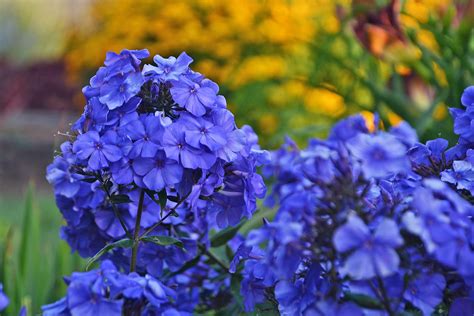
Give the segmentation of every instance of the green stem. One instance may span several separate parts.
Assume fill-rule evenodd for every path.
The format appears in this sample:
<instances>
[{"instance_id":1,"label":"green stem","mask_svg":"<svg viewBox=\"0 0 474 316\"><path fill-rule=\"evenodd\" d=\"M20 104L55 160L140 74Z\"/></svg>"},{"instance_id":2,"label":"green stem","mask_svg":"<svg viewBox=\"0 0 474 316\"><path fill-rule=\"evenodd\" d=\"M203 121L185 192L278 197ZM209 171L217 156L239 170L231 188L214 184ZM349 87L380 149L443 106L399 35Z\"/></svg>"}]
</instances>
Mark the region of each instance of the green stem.
<instances>
[{"instance_id":1,"label":"green stem","mask_svg":"<svg viewBox=\"0 0 474 316\"><path fill-rule=\"evenodd\" d=\"M203 245L199 245L199 247L203 253L213 260L222 268L228 273L229 267L216 256Z\"/></svg>"},{"instance_id":2,"label":"green stem","mask_svg":"<svg viewBox=\"0 0 474 316\"><path fill-rule=\"evenodd\" d=\"M178 202L177 203L171 210L156 223L147 229L140 237L141 238L147 235L164 222L169 216L173 214L178 207L183 203L190 194L189 192L185 197Z\"/></svg>"},{"instance_id":3,"label":"green stem","mask_svg":"<svg viewBox=\"0 0 474 316\"><path fill-rule=\"evenodd\" d=\"M144 198L145 191L143 189L140 194L139 202L138 207L135 225L133 240L132 254L131 259L130 268L130 272L134 272L136 267L136 263L137 255L139 240L140 240L139 235L141 219L143 210Z\"/></svg>"},{"instance_id":4,"label":"green stem","mask_svg":"<svg viewBox=\"0 0 474 316\"><path fill-rule=\"evenodd\" d=\"M377 281L379 286L382 302L383 305L389 316L394 316L395 314L392 309L390 303L390 301L387 294L382 278L379 276L377 276Z\"/></svg>"},{"instance_id":5,"label":"green stem","mask_svg":"<svg viewBox=\"0 0 474 316\"><path fill-rule=\"evenodd\" d=\"M108 198L112 206L113 211L116 218L118 218L119 221L125 233L128 238L131 238L131 235L127 228L125 223L119 211L116 206L112 201L112 196L105 183L102 177L100 175L99 180L104 191L105 191Z\"/></svg>"}]
</instances>

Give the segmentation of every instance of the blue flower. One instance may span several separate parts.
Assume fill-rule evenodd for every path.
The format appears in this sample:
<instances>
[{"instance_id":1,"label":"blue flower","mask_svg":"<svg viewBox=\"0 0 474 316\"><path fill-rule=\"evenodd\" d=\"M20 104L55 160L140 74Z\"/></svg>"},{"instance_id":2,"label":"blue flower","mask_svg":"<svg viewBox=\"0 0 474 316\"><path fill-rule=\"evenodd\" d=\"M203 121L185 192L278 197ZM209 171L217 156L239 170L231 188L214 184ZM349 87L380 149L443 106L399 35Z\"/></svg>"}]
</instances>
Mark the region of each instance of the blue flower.
<instances>
[{"instance_id":1,"label":"blue flower","mask_svg":"<svg viewBox=\"0 0 474 316\"><path fill-rule=\"evenodd\" d=\"M470 106L474 107L474 86L468 86L464 91L461 97L461 103L467 108L472 107Z\"/></svg>"},{"instance_id":2,"label":"blue flower","mask_svg":"<svg viewBox=\"0 0 474 316\"><path fill-rule=\"evenodd\" d=\"M124 75L118 74L111 78L105 83L100 87L100 95L99 100L106 105L111 110L115 109L121 106L126 102L136 95L140 90L144 82L143 76L140 72Z\"/></svg>"},{"instance_id":3,"label":"blue flower","mask_svg":"<svg viewBox=\"0 0 474 316\"><path fill-rule=\"evenodd\" d=\"M472 244L470 228L472 224L470 217L473 213L473 208L471 204L464 200L444 183L438 180L424 180L423 187L417 188L413 195L414 196L412 204L413 212L408 212L404 214L403 221L408 231L418 236L422 239L427 252L434 255L439 262L449 267L458 269L461 274L466 275L472 274L467 267L474 265L474 254L470 248L470 242Z\"/></svg>"},{"instance_id":4,"label":"blue flower","mask_svg":"<svg viewBox=\"0 0 474 316\"><path fill-rule=\"evenodd\" d=\"M461 102L467 109L450 108L450 113L454 119L454 133L460 136L460 141L470 143L474 142L474 134L473 130L474 122L474 86L470 86L465 89L461 97Z\"/></svg>"},{"instance_id":5,"label":"blue flower","mask_svg":"<svg viewBox=\"0 0 474 316\"><path fill-rule=\"evenodd\" d=\"M229 272L231 273L235 273L237 269L237 267L240 261L250 258L250 256L253 247L246 246L245 243L241 243L240 245L234 254L234 257L231 262L229 266Z\"/></svg>"},{"instance_id":6,"label":"blue flower","mask_svg":"<svg viewBox=\"0 0 474 316\"><path fill-rule=\"evenodd\" d=\"M449 315L454 316L474 315L474 299L471 299L467 297L462 297L454 300L449 310Z\"/></svg>"},{"instance_id":7,"label":"blue flower","mask_svg":"<svg viewBox=\"0 0 474 316\"><path fill-rule=\"evenodd\" d=\"M135 172L134 172L132 167L133 163L133 159L129 159L125 157L122 158L122 159L118 161L113 163L110 167L112 177L115 183L125 185L130 184L134 181L135 177Z\"/></svg>"},{"instance_id":8,"label":"blue flower","mask_svg":"<svg viewBox=\"0 0 474 316\"><path fill-rule=\"evenodd\" d=\"M227 162L233 161L238 157L238 153L243 149L246 135L242 130L236 129L234 118L231 112L225 109L216 109L211 112L212 120L213 124L220 127L223 131L226 141L224 145L216 150L216 155Z\"/></svg>"},{"instance_id":9,"label":"blue flower","mask_svg":"<svg viewBox=\"0 0 474 316\"><path fill-rule=\"evenodd\" d=\"M417 143L407 152L413 167L417 173L425 176L432 175L437 175L449 165L451 164L452 160L457 154L454 150L447 150L448 146L448 140L441 138L428 141L425 144Z\"/></svg>"},{"instance_id":10,"label":"blue flower","mask_svg":"<svg viewBox=\"0 0 474 316\"><path fill-rule=\"evenodd\" d=\"M3 311L9 304L9 299L5 294L3 291L3 285L4 284L0 283L0 311Z\"/></svg>"},{"instance_id":11,"label":"blue flower","mask_svg":"<svg viewBox=\"0 0 474 316\"><path fill-rule=\"evenodd\" d=\"M135 273L133 273L128 276L128 278L125 289L123 291L123 295L127 298L138 300L143 298L147 300L153 306L158 308L162 305L169 302L169 297L175 296L175 293L170 289L150 275L143 277Z\"/></svg>"},{"instance_id":12,"label":"blue flower","mask_svg":"<svg viewBox=\"0 0 474 316\"><path fill-rule=\"evenodd\" d=\"M190 116L186 116L184 119L187 129L185 132L185 139L187 143L196 148L199 148L203 145L207 147L210 151L215 151L223 147L227 143L227 139L225 137L225 130L219 126L214 125L213 123L207 120L200 118L194 118Z\"/></svg>"},{"instance_id":13,"label":"blue flower","mask_svg":"<svg viewBox=\"0 0 474 316\"><path fill-rule=\"evenodd\" d=\"M351 138L358 135L360 133L368 133L368 129L366 125L364 117L359 114L358 115L354 115L348 118L341 120L335 124L331 130L329 135L328 140L333 141L339 141L346 142Z\"/></svg>"},{"instance_id":14,"label":"blue flower","mask_svg":"<svg viewBox=\"0 0 474 316\"><path fill-rule=\"evenodd\" d=\"M91 257L96 254L99 250L105 246L106 240L103 235L104 235L94 222L93 215L89 213L85 213L80 219L80 224L63 226L60 233L61 238L67 241L71 248L79 253L84 258ZM89 238L84 238L85 235Z\"/></svg>"},{"instance_id":15,"label":"blue flower","mask_svg":"<svg viewBox=\"0 0 474 316\"><path fill-rule=\"evenodd\" d=\"M353 251L345 261L341 271L344 275L349 275L355 279L369 279L376 276L385 277L391 275L398 269L400 258L394 249L402 245L403 240L399 233L396 223L392 219L384 218L377 227L374 233L372 234L366 224L358 217L354 215L349 217L347 223L337 229L332 240L337 251L343 253Z\"/></svg>"},{"instance_id":16,"label":"blue flower","mask_svg":"<svg viewBox=\"0 0 474 316\"><path fill-rule=\"evenodd\" d=\"M422 311L423 315L431 315L437 305L441 303L443 299L443 292L446 285L445 278L440 274L424 274L409 282L408 286L403 295L404 298Z\"/></svg>"},{"instance_id":17,"label":"blue flower","mask_svg":"<svg viewBox=\"0 0 474 316\"><path fill-rule=\"evenodd\" d=\"M143 73L147 76L151 76L161 81L179 80L181 75L185 74L188 70L191 63L194 60L183 51L177 58L172 56L168 58L164 58L157 54L153 59L157 66L145 65L143 69Z\"/></svg>"},{"instance_id":18,"label":"blue flower","mask_svg":"<svg viewBox=\"0 0 474 316\"><path fill-rule=\"evenodd\" d=\"M210 201L208 206L209 210L212 214L216 213L216 223L221 228L237 224L243 216L250 217L256 208L256 198L263 198L266 192L266 188L261 176L255 173L255 166L250 163L246 164L244 160L240 160L224 169L226 175L223 180L223 188L210 196Z\"/></svg>"},{"instance_id":19,"label":"blue flower","mask_svg":"<svg viewBox=\"0 0 474 316\"><path fill-rule=\"evenodd\" d=\"M172 186L181 180L183 172L183 168L175 161L167 158L164 152L160 150L155 155L153 158L139 158L134 160L133 164L133 168L137 175L143 176L143 182L148 189L155 191L160 191L167 186Z\"/></svg>"},{"instance_id":20,"label":"blue flower","mask_svg":"<svg viewBox=\"0 0 474 316\"><path fill-rule=\"evenodd\" d=\"M273 285L275 281L270 268L265 264L256 260L250 260L245 262L244 273L244 278L241 285L241 293L244 298L244 307L246 312L252 311L255 305L255 304L263 302L265 298L265 289Z\"/></svg>"},{"instance_id":21,"label":"blue flower","mask_svg":"<svg viewBox=\"0 0 474 316\"><path fill-rule=\"evenodd\" d=\"M123 300L115 300L107 298L98 293L94 293L90 287L86 284L78 282L74 282L69 286L67 299L70 312L72 316L84 316L107 315L121 315L122 311Z\"/></svg>"},{"instance_id":22,"label":"blue flower","mask_svg":"<svg viewBox=\"0 0 474 316\"><path fill-rule=\"evenodd\" d=\"M90 131L86 133L79 135L73 145L73 149L79 159L87 160L87 165L93 170L98 170L109 167L110 163L118 161L122 158L122 153L119 147L116 146L116 134L110 131L101 137L96 131Z\"/></svg>"},{"instance_id":23,"label":"blue flower","mask_svg":"<svg viewBox=\"0 0 474 316\"><path fill-rule=\"evenodd\" d=\"M186 142L185 137L185 132L184 123L179 124L175 123L167 128L164 133L162 145L167 157L179 162L184 168L197 169L195 168L210 169L216 160L215 155L205 150L196 149Z\"/></svg>"},{"instance_id":24,"label":"blue flower","mask_svg":"<svg viewBox=\"0 0 474 316\"><path fill-rule=\"evenodd\" d=\"M364 315L363 310L358 306L352 302L348 302L340 304L332 300L325 300L316 303L316 307L315 307L308 311L311 315L320 316L324 316L328 315L333 316L360 316Z\"/></svg>"},{"instance_id":25,"label":"blue flower","mask_svg":"<svg viewBox=\"0 0 474 316\"><path fill-rule=\"evenodd\" d=\"M117 238L124 236L125 232L121 224L114 211L111 207L105 208L95 210L94 215L94 220L97 226L110 237ZM121 216L126 220L130 219L126 217L126 210L120 209L119 212Z\"/></svg>"},{"instance_id":26,"label":"blue flower","mask_svg":"<svg viewBox=\"0 0 474 316\"><path fill-rule=\"evenodd\" d=\"M361 164L362 171L367 178L383 178L395 173L407 173L410 169L410 165L406 156L407 148L392 135L384 133L380 133L375 135L360 134L348 141L347 146L353 155Z\"/></svg>"},{"instance_id":27,"label":"blue flower","mask_svg":"<svg viewBox=\"0 0 474 316\"><path fill-rule=\"evenodd\" d=\"M182 78L181 80L173 82L173 86L170 90L172 96L175 102L187 110L194 115L199 117L204 115L208 108L214 107L217 97L218 88L212 81L205 79L200 82L195 82L187 78Z\"/></svg>"},{"instance_id":28,"label":"blue flower","mask_svg":"<svg viewBox=\"0 0 474 316\"><path fill-rule=\"evenodd\" d=\"M74 123L71 130L85 132L89 130L95 130L100 132L104 127L107 122L107 118L109 110L105 105L101 103L97 97L93 97L89 99L84 111L79 120Z\"/></svg>"},{"instance_id":29,"label":"blue flower","mask_svg":"<svg viewBox=\"0 0 474 316\"><path fill-rule=\"evenodd\" d=\"M81 184L80 180L84 177L75 173L71 172L70 165L66 159L60 156L55 158L53 163L47 167L47 174L46 178L50 184L54 185L55 189L55 193L70 198L77 194L80 188Z\"/></svg>"},{"instance_id":30,"label":"blue flower","mask_svg":"<svg viewBox=\"0 0 474 316\"><path fill-rule=\"evenodd\" d=\"M391 128L390 129L390 134L394 136L401 142L406 146L409 147L413 146L414 144L418 142L418 136L415 129L408 124L407 122L403 121L398 124L398 125Z\"/></svg>"},{"instance_id":31,"label":"blue flower","mask_svg":"<svg viewBox=\"0 0 474 316\"><path fill-rule=\"evenodd\" d=\"M106 59L104 64L107 68L109 76L113 76L119 73L126 73L135 71L139 70L139 66L141 62L141 59L147 58L149 55L148 49L136 50L132 50L124 49L118 54L114 52L106 52Z\"/></svg>"},{"instance_id":32,"label":"blue flower","mask_svg":"<svg viewBox=\"0 0 474 316\"><path fill-rule=\"evenodd\" d=\"M122 126L127 124L134 120L138 119L137 109L140 104L142 100L138 97L133 97L124 104L124 105L109 112L107 116L107 120L106 125L111 126L117 125Z\"/></svg>"},{"instance_id":33,"label":"blue flower","mask_svg":"<svg viewBox=\"0 0 474 316\"><path fill-rule=\"evenodd\" d=\"M139 157L150 158L155 156L157 152L161 147L161 143L163 136L163 129L158 118L154 116L143 116L138 119L132 121L121 128L119 133L124 136L132 140L134 144L130 144L128 152L128 156L133 159Z\"/></svg>"},{"instance_id":34,"label":"blue flower","mask_svg":"<svg viewBox=\"0 0 474 316\"><path fill-rule=\"evenodd\" d=\"M471 194L474 193L474 167L471 162L467 161L458 160L453 162L452 166L452 170L446 170L441 173L441 180L451 184L455 185L457 189L462 190L468 190Z\"/></svg>"},{"instance_id":35,"label":"blue flower","mask_svg":"<svg viewBox=\"0 0 474 316\"><path fill-rule=\"evenodd\" d=\"M55 302L41 307L43 316L69 316L71 315L68 309L67 299L68 298L64 297L59 300Z\"/></svg>"},{"instance_id":36,"label":"blue flower","mask_svg":"<svg viewBox=\"0 0 474 316\"><path fill-rule=\"evenodd\" d=\"M170 298L176 299L175 292L156 279L149 275L141 276L136 273L126 274L119 272L111 261L105 259L102 263L99 269L87 272L75 273L68 279L68 287L66 297L52 304L41 307L45 315L122 315L123 310L132 308L136 312L143 311L153 307L156 313L160 314L170 308Z\"/></svg>"}]
</instances>

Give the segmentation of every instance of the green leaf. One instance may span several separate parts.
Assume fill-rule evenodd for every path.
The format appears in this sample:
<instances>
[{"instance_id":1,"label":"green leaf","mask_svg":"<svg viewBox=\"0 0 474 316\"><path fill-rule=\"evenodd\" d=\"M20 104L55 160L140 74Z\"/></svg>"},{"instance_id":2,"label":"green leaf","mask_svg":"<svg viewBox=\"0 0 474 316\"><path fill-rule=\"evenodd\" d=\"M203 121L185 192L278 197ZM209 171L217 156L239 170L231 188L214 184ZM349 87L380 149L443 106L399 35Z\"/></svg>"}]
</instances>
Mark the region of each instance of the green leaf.
<instances>
[{"instance_id":1,"label":"green leaf","mask_svg":"<svg viewBox=\"0 0 474 316\"><path fill-rule=\"evenodd\" d=\"M26 266L27 262L27 256L29 249L29 242L31 239L31 230L33 223L33 218L32 220L33 212L33 188L31 184L29 184L25 200L25 206L23 220L22 225L21 238L19 252L19 271L21 276L25 275Z\"/></svg>"},{"instance_id":2,"label":"green leaf","mask_svg":"<svg viewBox=\"0 0 474 316\"><path fill-rule=\"evenodd\" d=\"M221 246L225 244L236 235L236 234L245 222L245 219L243 219L235 226L229 227L218 232L214 235L211 238L211 246L213 247L217 247Z\"/></svg>"},{"instance_id":3,"label":"green leaf","mask_svg":"<svg viewBox=\"0 0 474 316\"><path fill-rule=\"evenodd\" d=\"M142 241L154 243L158 245L165 246L171 245L175 245L183 249L184 249L184 245L182 241L178 239L169 236L159 235L157 236L145 236L140 239Z\"/></svg>"},{"instance_id":4,"label":"green leaf","mask_svg":"<svg viewBox=\"0 0 474 316\"><path fill-rule=\"evenodd\" d=\"M119 195L115 195L111 196L111 202L115 204L128 203L132 202L131 201L128 195L122 194L117 194Z\"/></svg>"},{"instance_id":5,"label":"green leaf","mask_svg":"<svg viewBox=\"0 0 474 316\"><path fill-rule=\"evenodd\" d=\"M179 196L169 196L167 197L168 199L169 200L173 202L178 203L180 200Z\"/></svg>"},{"instance_id":6,"label":"green leaf","mask_svg":"<svg viewBox=\"0 0 474 316\"><path fill-rule=\"evenodd\" d=\"M167 200L167 194L166 189L164 189L159 192L158 193L159 199L159 203L162 210L164 210L166 208Z\"/></svg>"},{"instance_id":7,"label":"green leaf","mask_svg":"<svg viewBox=\"0 0 474 316\"><path fill-rule=\"evenodd\" d=\"M243 299L240 292L241 288L242 277L238 275L234 274L231 275L231 280L230 289L233 296L241 311L245 310L244 309L244 306Z\"/></svg>"},{"instance_id":8,"label":"green leaf","mask_svg":"<svg viewBox=\"0 0 474 316\"><path fill-rule=\"evenodd\" d=\"M88 183L93 183L98 180L96 179L98 178L85 178L81 180Z\"/></svg>"},{"instance_id":9,"label":"green leaf","mask_svg":"<svg viewBox=\"0 0 474 316\"><path fill-rule=\"evenodd\" d=\"M103 247L103 248L87 261L85 269L89 270L90 266L95 262L103 255L109 251L115 248L131 248L133 245L133 240L129 239L130 238L125 238L112 243L110 243Z\"/></svg>"},{"instance_id":10,"label":"green leaf","mask_svg":"<svg viewBox=\"0 0 474 316\"><path fill-rule=\"evenodd\" d=\"M194 266L200 261L201 255L197 255L196 257L188 261L178 270L166 276L167 277L172 277L176 275L178 275Z\"/></svg>"},{"instance_id":11,"label":"green leaf","mask_svg":"<svg viewBox=\"0 0 474 316\"><path fill-rule=\"evenodd\" d=\"M376 299L372 297L367 295L354 293L346 292L344 294L344 299L351 301L362 307L380 310L378 309L383 309L383 305Z\"/></svg>"}]
</instances>

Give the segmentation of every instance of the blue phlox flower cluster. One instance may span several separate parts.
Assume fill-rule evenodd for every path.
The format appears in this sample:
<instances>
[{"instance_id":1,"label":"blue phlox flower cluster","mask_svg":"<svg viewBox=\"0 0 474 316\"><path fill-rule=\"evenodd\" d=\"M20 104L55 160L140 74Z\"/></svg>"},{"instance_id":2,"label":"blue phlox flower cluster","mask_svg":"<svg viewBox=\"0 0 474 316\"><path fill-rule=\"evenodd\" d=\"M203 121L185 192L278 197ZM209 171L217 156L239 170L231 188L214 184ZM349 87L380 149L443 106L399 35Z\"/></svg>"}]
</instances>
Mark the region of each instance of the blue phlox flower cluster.
<instances>
[{"instance_id":1,"label":"blue phlox flower cluster","mask_svg":"<svg viewBox=\"0 0 474 316\"><path fill-rule=\"evenodd\" d=\"M474 140L466 124L470 124L469 114L474 106L474 89L469 86L461 98L466 109L451 110L456 124L454 130L460 136L458 144L450 148L447 140L440 138L419 144L415 131L405 122L384 132L377 128L369 131L362 116L354 115L335 124L327 140L314 139L302 150L289 138L282 147L272 153L271 163L264 167L264 173L274 184L265 205L277 208L274 219L249 233L236 252L230 271L242 275L241 291L246 311L260 310L270 303L283 315L393 315L401 313L468 315L474 313L474 225L473 186Z\"/></svg>"},{"instance_id":2,"label":"blue phlox flower cluster","mask_svg":"<svg viewBox=\"0 0 474 316\"><path fill-rule=\"evenodd\" d=\"M211 297L225 287L226 280L207 285L208 291L197 291L206 278L216 272L208 263L205 254L210 244L210 231L218 231L237 224L245 217L251 217L255 211L257 199L265 197L266 189L263 179L257 172L257 168L268 162L271 155L259 147L257 136L250 126L237 127L217 84L191 69L192 58L183 53L177 57L164 58L158 55L153 58L154 64L143 64L149 57L148 50L124 50L119 53L107 53L105 62L82 91L87 101L83 115L72 125L69 139L60 146L60 151L47 170L47 179L53 186L57 204L67 224L61 229L61 237L67 241L72 249L84 257L91 257L108 245L134 236L141 239L133 268L129 259L135 256L131 247L116 247L103 254L102 258L112 260L119 271L135 270L138 274L161 280L165 286L172 287L175 294L171 303L175 306L188 305L189 312L203 300L202 292ZM182 274L173 275L187 263L195 259L201 267L200 272L186 278ZM98 308L111 308L117 311L124 304L112 301L110 294ZM92 293L81 285L84 301ZM80 315L94 315L96 310L87 309ZM143 309L143 313L153 310L162 308L155 304L152 309ZM71 281L67 296L73 296L71 285L76 283ZM77 310L68 303L68 311Z\"/></svg>"}]
</instances>

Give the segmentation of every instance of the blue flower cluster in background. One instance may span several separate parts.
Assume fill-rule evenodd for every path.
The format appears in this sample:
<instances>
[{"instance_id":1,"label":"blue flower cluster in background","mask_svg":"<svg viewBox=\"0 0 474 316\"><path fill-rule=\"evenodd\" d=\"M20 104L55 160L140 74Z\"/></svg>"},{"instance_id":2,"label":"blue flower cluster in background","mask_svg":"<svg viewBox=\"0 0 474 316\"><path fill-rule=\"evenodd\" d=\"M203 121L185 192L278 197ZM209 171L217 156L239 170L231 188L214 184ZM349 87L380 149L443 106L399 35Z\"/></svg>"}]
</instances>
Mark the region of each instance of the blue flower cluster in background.
<instances>
[{"instance_id":1,"label":"blue flower cluster in background","mask_svg":"<svg viewBox=\"0 0 474 316\"><path fill-rule=\"evenodd\" d=\"M267 177L274 182L272 192L266 201L267 206L278 208L273 221L266 220L263 226L250 232L238 248L230 270L237 275L242 274L241 290L246 311L272 303L282 315L422 315L474 315L474 208L472 204L474 192L474 86L465 90L461 100L465 109L451 109L455 133L459 135L459 142L449 149L448 141L441 138L419 144L415 131L405 123L385 131L378 129L379 123L376 117L375 130L369 131L362 116L356 115L341 121L334 126L327 140L311 139L306 149L301 149L288 138L282 148L274 152L271 164L263 168Z\"/></svg>"},{"instance_id":2,"label":"blue flower cluster in background","mask_svg":"<svg viewBox=\"0 0 474 316\"><path fill-rule=\"evenodd\" d=\"M108 53L104 64L90 80L90 84L83 89L87 102L84 112L78 121L73 124L69 139L61 145L61 152L47 169L47 179L53 185L57 204L65 220L61 235L82 257L92 257L91 263L106 259L99 270L74 274L67 281L69 285L67 296L59 302L43 307L46 315L163 315L190 314L201 304L206 304L208 298L229 290L230 275L212 283L207 281L219 274L215 269L225 269L215 264L209 251L211 231L219 231L238 224L245 217L251 217L256 208L256 199L264 197L266 190L262 177L255 170L269 159L269 154L259 148L257 136L248 125L237 129L233 115L226 107L226 100L219 92L217 84L189 68L193 60L184 52L178 58L154 56L155 65L142 65L142 60L149 57L148 50L123 50L120 54ZM201 291L205 283L208 290Z\"/></svg>"}]
</instances>

